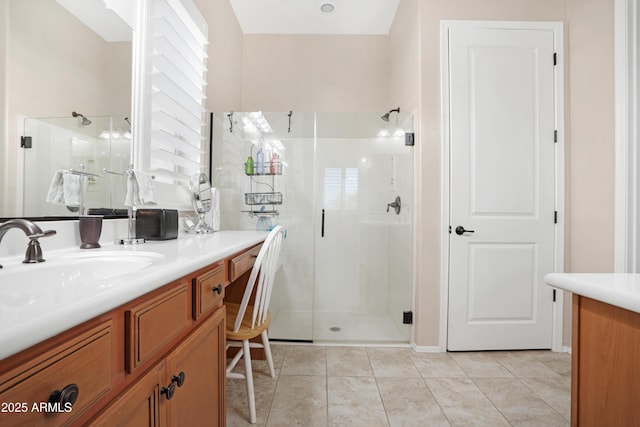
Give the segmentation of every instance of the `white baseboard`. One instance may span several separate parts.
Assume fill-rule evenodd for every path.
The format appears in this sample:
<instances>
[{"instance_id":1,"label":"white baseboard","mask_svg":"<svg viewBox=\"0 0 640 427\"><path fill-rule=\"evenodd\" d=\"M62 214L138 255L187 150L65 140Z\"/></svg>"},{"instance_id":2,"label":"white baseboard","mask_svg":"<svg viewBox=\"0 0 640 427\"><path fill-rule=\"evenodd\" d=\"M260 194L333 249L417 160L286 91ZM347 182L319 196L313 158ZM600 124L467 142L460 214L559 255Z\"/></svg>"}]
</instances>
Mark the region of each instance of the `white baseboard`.
<instances>
[{"instance_id":1,"label":"white baseboard","mask_svg":"<svg viewBox=\"0 0 640 427\"><path fill-rule=\"evenodd\" d=\"M567 353L572 354L572 348L569 346L563 346L562 351L563 352Z\"/></svg>"}]
</instances>

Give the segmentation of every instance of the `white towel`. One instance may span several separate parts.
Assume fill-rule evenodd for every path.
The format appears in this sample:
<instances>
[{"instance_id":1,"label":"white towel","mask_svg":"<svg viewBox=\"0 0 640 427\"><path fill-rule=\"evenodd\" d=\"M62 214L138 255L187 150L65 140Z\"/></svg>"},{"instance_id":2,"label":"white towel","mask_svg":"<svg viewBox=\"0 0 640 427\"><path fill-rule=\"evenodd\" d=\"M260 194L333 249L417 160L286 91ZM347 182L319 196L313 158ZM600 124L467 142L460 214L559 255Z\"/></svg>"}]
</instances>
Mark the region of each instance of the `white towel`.
<instances>
[{"instance_id":1,"label":"white towel","mask_svg":"<svg viewBox=\"0 0 640 427\"><path fill-rule=\"evenodd\" d=\"M63 181L63 175L64 171L58 169L55 173L50 185L46 199L46 203L59 204L64 204Z\"/></svg>"},{"instance_id":2,"label":"white towel","mask_svg":"<svg viewBox=\"0 0 640 427\"><path fill-rule=\"evenodd\" d=\"M156 204L155 200L153 178L150 174L138 170L134 170L127 174L127 191L125 199L125 206L155 205Z\"/></svg>"},{"instance_id":3,"label":"white towel","mask_svg":"<svg viewBox=\"0 0 640 427\"><path fill-rule=\"evenodd\" d=\"M46 200L48 203L65 205L66 206L80 206L80 182L81 177L64 170L57 170L55 173L49 188Z\"/></svg>"},{"instance_id":4,"label":"white towel","mask_svg":"<svg viewBox=\"0 0 640 427\"><path fill-rule=\"evenodd\" d=\"M65 206L80 206L81 179L84 177L78 175L67 172L63 174L63 184L64 202Z\"/></svg>"}]
</instances>

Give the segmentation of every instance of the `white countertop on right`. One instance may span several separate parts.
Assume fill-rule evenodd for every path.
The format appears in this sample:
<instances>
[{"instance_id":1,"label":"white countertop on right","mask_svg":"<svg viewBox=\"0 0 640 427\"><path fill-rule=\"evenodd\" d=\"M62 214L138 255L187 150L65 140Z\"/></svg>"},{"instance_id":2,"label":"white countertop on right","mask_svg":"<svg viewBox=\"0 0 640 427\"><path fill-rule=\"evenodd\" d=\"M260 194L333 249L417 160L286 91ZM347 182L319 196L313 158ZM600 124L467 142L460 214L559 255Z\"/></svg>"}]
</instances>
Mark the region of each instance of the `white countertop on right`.
<instances>
[{"instance_id":1,"label":"white countertop on right","mask_svg":"<svg viewBox=\"0 0 640 427\"><path fill-rule=\"evenodd\" d=\"M561 289L622 308L638 313L640 313L640 274L598 273L553 273L545 276L544 281L550 286Z\"/></svg>"}]
</instances>

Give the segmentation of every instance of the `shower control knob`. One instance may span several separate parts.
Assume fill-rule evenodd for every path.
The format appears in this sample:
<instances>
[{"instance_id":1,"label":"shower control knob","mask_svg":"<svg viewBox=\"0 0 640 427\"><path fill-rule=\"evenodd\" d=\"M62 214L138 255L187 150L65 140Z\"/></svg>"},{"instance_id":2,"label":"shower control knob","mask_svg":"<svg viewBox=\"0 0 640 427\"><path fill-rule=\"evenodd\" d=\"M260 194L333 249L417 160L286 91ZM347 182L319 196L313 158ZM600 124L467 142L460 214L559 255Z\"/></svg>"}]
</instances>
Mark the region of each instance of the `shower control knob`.
<instances>
[{"instance_id":1,"label":"shower control knob","mask_svg":"<svg viewBox=\"0 0 640 427\"><path fill-rule=\"evenodd\" d=\"M461 235L462 235L465 233L473 233L476 231L474 230L468 230L466 229L462 226L457 226L455 230L456 234Z\"/></svg>"}]
</instances>

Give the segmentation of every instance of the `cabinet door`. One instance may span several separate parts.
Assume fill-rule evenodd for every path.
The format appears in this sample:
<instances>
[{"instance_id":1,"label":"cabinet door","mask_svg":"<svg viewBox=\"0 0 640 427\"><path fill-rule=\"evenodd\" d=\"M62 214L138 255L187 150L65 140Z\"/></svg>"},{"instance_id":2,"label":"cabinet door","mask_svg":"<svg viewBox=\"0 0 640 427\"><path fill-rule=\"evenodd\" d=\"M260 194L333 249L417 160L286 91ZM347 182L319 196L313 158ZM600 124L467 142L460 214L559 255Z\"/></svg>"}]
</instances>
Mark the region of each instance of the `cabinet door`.
<instances>
[{"instance_id":1,"label":"cabinet door","mask_svg":"<svg viewBox=\"0 0 640 427\"><path fill-rule=\"evenodd\" d=\"M165 367L164 363L160 363L145 375L123 394L90 424L92 426L102 426L109 427L113 426L130 427L152 427L165 425L164 414L164 400L160 398L161 382L164 377L165 371Z\"/></svg>"},{"instance_id":2,"label":"cabinet door","mask_svg":"<svg viewBox=\"0 0 640 427\"><path fill-rule=\"evenodd\" d=\"M218 310L178 346L165 360L166 370L164 383L168 384L173 381L177 386L171 399L166 400L167 425L172 426L225 426L225 390L226 386L225 373L225 307ZM179 386L178 378L184 374L184 382Z\"/></svg>"}]
</instances>

